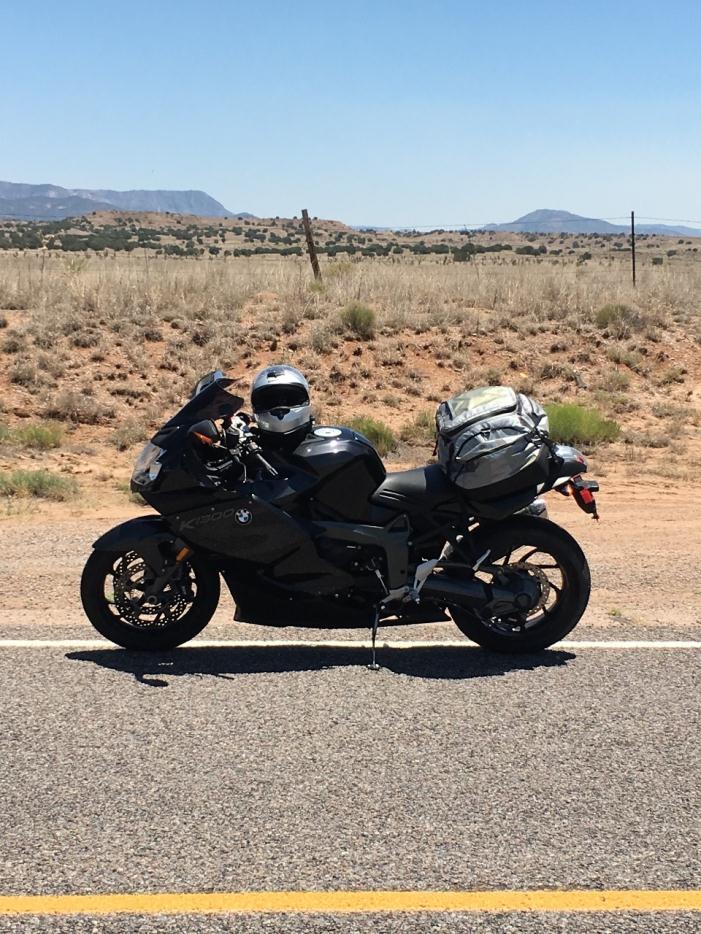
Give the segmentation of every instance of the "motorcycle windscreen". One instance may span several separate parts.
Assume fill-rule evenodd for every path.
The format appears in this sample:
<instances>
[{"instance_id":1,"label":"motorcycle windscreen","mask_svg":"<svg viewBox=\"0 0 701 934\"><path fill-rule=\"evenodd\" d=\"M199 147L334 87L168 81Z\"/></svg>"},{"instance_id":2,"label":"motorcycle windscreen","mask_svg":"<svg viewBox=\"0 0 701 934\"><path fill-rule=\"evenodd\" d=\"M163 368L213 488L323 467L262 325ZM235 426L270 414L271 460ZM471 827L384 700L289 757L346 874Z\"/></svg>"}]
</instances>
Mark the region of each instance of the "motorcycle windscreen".
<instances>
[{"instance_id":1,"label":"motorcycle windscreen","mask_svg":"<svg viewBox=\"0 0 701 934\"><path fill-rule=\"evenodd\" d=\"M233 383L233 379L224 377L214 381L185 404L160 430L192 425L201 420L206 419L215 420L235 415L241 408L244 402L243 398L233 395L226 390Z\"/></svg>"}]
</instances>

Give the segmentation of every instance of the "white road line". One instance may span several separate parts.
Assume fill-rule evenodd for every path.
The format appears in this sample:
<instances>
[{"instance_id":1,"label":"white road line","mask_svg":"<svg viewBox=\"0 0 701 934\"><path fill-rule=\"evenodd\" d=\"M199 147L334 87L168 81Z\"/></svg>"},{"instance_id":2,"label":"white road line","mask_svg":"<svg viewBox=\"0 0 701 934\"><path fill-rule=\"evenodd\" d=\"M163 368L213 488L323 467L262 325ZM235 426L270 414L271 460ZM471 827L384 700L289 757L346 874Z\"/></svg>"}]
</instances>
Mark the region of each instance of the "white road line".
<instances>
[{"instance_id":1,"label":"white road line","mask_svg":"<svg viewBox=\"0 0 701 934\"><path fill-rule=\"evenodd\" d=\"M283 649L304 648L326 649L330 648L357 649L370 649L370 641L336 640L311 641L299 640L202 640L191 641L182 648L279 648ZM701 641L689 640L631 640L569 641L565 640L551 646L557 649L701 649ZM112 642L99 639L0 639L0 649L22 648L54 648L61 649L86 648L90 649L117 648ZM378 642L378 649L429 649L436 648L475 649L479 647L466 639L459 641L392 641Z\"/></svg>"}]
</instances>

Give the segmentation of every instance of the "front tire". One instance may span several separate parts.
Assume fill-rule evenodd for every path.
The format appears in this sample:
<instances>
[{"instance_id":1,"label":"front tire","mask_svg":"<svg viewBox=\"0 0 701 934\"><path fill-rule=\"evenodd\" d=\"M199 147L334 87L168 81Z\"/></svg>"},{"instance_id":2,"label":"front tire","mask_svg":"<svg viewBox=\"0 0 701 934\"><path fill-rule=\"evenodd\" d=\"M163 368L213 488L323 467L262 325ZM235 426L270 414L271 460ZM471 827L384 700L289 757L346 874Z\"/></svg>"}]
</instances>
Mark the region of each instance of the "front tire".
<instances>
[{"instance_id":1,"label":"front tire","mask_svg":"<svg viewBox=\"0 0 701 934\"><path fill-rule=\"evenodd\" d=\"M142 592L152 571L140 556L134 552L109 552L96 550L88 558L81 579L81 597L84 610L94 628L102 635L114 643L127 649L152 652L172 649L192 639L204 629L218 606L220 591L219 573L195 554L184 561L180 580L166 587L153 606L136 610L130 602L131 594Z\"/></svg>"},{"instance_id":2,"label":"front tire","mask_svg":"<svg viewBox=\"0 0 701 934\"><path fill-rule=\"evenodd\" d=\"M523 517L482 528L475 534L474 545L477 555L491 549L487 562L497 565L522 564L533 569L530 574L548 577L550 599L532 615L519 620L483 619L466 609L452 608L450 613L458 628L471 640L488 649L502 653L519 654L539 651L561 640L578 624L588 604L591 587L590 573L586 558L574 538L550 520Z\"/></svg>"}]
</instances>

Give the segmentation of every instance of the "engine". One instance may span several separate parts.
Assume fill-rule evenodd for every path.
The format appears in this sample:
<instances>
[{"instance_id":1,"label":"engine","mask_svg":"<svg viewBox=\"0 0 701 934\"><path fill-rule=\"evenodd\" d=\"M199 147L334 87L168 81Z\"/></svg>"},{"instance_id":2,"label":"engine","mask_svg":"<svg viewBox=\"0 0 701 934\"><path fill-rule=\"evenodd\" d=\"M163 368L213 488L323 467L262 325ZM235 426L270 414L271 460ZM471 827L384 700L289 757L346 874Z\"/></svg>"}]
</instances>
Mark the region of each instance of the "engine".
<instances>
[{"instance_id":1,"label":"engine","mask_svg":"<svg viewBox=\"0 0 701 934\"><path fill-rule=\"evenodd\" d=\"M380 548L367 547L339 541L323 536L314 540L317 551L322 558L353 577L355 587L364 593L375 595L379 598L384 595L385 589L382 582L386 579L386 556L384 550Z\"/></svg>"}]
</instances>

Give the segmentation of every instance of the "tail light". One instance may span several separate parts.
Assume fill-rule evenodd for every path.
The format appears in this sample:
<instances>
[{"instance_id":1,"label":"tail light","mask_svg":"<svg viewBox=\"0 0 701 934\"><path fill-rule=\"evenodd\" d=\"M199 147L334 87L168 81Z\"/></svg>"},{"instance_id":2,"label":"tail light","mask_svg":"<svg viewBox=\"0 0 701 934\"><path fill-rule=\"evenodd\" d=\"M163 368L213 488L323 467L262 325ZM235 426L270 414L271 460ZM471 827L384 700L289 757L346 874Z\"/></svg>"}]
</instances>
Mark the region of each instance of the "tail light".
<instances>
[{"instance_id":1,"label":"tail light","mask_svg":"<svg viewBox=\"0 0 701 934\"><path fill-rule=\"evenodd\" d=\"M599 485L596 481L584 479L579 475L572 477L569 486L572 494L579 507L586 513L592 516L595 520L599 520L599 516L596 501L594 495L599 489Z\"/></svg>"}]
</instances>

